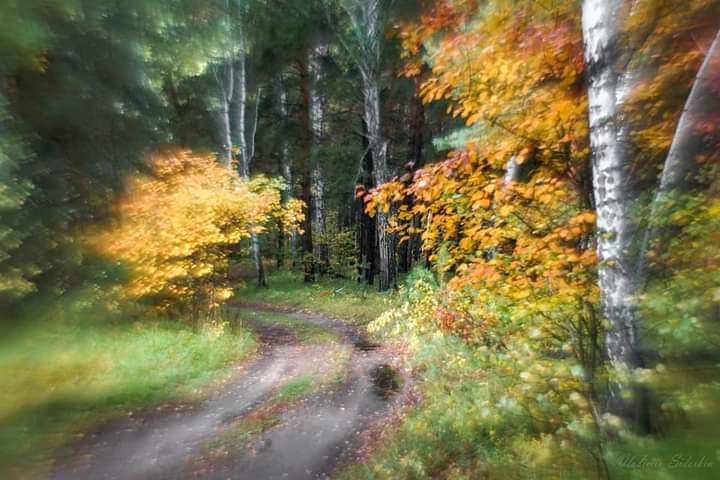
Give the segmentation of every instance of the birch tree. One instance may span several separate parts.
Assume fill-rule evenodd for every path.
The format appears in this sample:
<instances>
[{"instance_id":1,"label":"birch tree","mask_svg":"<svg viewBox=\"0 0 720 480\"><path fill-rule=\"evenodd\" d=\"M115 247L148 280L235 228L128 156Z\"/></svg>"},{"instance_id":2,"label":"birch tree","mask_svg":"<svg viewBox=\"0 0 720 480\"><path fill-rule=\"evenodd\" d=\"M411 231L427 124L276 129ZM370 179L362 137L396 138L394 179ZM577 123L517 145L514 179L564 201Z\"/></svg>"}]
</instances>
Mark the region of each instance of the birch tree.
<instances>
[{"instance_id":1,"label":"birch tree","mask_svg":"<svg viewBox=\"0 0 720 480\"><path fill-rule=\"evenodd\" d=\"M621 138L622 133L619 118L621 96L625 88L616 67L619 55L619 41L618 15L621 11L623 0L584 0L582 7L582 24L587 72L590 132L592 155L593 188L597 217L597 249L600 262L598 273L604 314L609 323L606 335L607 356L616 372L631 372L642 365L638 337L638 317L633 301L636 288L628 249L632 239L632 226L630 209L628 159ZM624 388L621 382L613 382L610 389L609 410L624 417L640 415L624 398Z\"/></svg>"},{"instance_id":2,"label":"birch tree","mask_svg":"<svg viewBox=\"0 0 720 480\"><path fill-rule=\"evenodd\" d=\"M664 165L659 185L653 201L647 227L640 248L636 282L641 285L645 283L646 255L650 244L659 233L655 225L674 193L683 191L691 175L698 167L698 157L720 144L720 136L716 129L709 131L701 125L707 117L720 111L720 96L713 88L713 84L720 76L720 31L718 31L706 54L702 65L696 76L690 93L684 107Z\"/></svg>"},{"instance_id":3,"label":"birch tree","mask_svg":"<svg viewBox=\"0 0 720 480\"><path fill-rule=\"evenodd\" d=\"M343 0L341 4L350 22L351 44L346 44L346 48L353 56L361 75L363 103L363 114L367 129L367 135L373 162L373 174L376 187L389 181L388 160L388 141L383 135L380 92L380 65L383 34L383 11L386 3L381 0ZM389 224L389 213L380 209L376 215L376 220L379 257L379 288L382 292L395 286L395 248L393 236L388 230Z\"/></svg>"},{"instance_id":4,"label":"birch tree","mask_svg":"<svg viewBox=\"0 0 720 480\"><path fill-rule=\"evenodd\" d=\"M289 121L288 94L283 73L279 73L275 79L275 87L277 98L277 103L278 111L281 121L282 137L280 149L280 171L284 185L284 189L282 193L282 201L285 206L292 199L293 193L292 191L293 183L292 160L290 156L290 143L287 130ZM294 231L287 236L285 231L281 231L279 236L278 255L278 268L282 267L285 262L285 250L287 241L292 259L295 259L297 252L297 235Z\"/></svg>"},{"instance_id":5,"label":"birch tree","mask_svg":"<svg viewBox=\"0 0 720 480\"><path fill-rule=\"evenodd\" d=\"M224 57L222 63L214 69L215 78L219 88L219 116L221 147L221 160L224 166L229 169L234 168L233 157L233 146L231 120L231 105L233 101L235 75L232 54L232 49L231 45L234 30L233 25L231 9L229 0L225 0L225 14L222 23L222 27L224 35L223 56Z\"/></svg>"},{"instance_id":6,"label":"birch tree","mask_svg":"<svg viewBox=\"0 0 720 480\"><path fill-rule=\"evenodd\" d=\"M248 85L246 63L245 41L241 32L240 37L240 49L235 70L236 75L235 84L237 91L235 102L235 120L233 125L235 130L235 136L238 142L239 168L244 181L250 181L251 166L255 155L255 142L259 113L259 106L262 94L262 88L258 87L255 93L254 106L254 112L248 117ZM260 287L265 286L266 282L259 239L257 233L251 233L251 249L256 275L256 285Z\"/></svg>"},{"instance_id":7,"label":"birch tree","mask_svg":"<svg viewBox=\"0 0 720 480\"><path fill-rule=\"evenodd\" d=\"M325 134L325 119L326 99L322 92L320 83L323 77L323 62L328 50L326 43L318 42L310 49L308 61L309 101L309 121L311 142L310 149L311 203L311 217L314 242L313 249L313 258L319 274L323 275L328 259L328 252L321 239L325 231L326 216L325 199L325 183L320 151Z\"/></svg>"},{"instance_id":8,"label":"birch tree","mask_svg":"<svg viewBox=\"0 0 720 480\"><path fill-rule=\"evenodd\" d=\"M220 103L219 114L220 119L221 161L227 169L238 168L243 179L249 182L251 165L254 154L254 140L258 117L261 88L257 91L255 112L249 132L247 127L248 87L246 66L247 44L247 29L243 22L245 18L244 11L247 6L244 2L238 1L233 4L226 0L224 4L225 15L222 27L225 35L223 50L224 56L221 66L215 69L215 76L220 92L219 99ZM256 233L251 234L251 248L256 274L256 284L261 287L266 284L260 249L259 239ZM234 154L237 148L239 162L235 161Z\"/></svg>"}]
</instances>

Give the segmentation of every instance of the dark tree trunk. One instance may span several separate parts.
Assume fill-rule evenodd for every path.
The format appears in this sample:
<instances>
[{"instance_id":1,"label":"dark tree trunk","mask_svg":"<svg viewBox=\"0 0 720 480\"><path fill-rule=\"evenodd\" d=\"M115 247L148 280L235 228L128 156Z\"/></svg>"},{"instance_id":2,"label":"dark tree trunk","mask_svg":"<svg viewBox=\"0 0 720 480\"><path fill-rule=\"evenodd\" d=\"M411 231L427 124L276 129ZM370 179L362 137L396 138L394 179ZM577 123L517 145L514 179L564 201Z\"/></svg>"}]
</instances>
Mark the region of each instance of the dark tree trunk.
<instances>
[{"instance_id":1,"label":"dark tree trunk","mask_svg":"<svg viewBox=\"0 0 720 480\"><path fill-rule=\"evenodd\" d=\"M303 137L301 141L303 152L298 155L299 163L301 198L306 207L301 245L301 259L304 271L304 282L310 283L315 281L314 263L311 259L313 251L312 210L312 190L310 162L311 148L310 125L309 121L310 115L310 101L308 87L308 71L307 58L300 58L297 62L298 70L300 77L300 107L298 111L298 123Z\"/></svg>"},{"instance_id":2,"label":"dark tree trunk","mask_svg":"<svg viewBox=\"0 0 720 480\"><path fill-rule=\"evenodd\" d=\"M414 80L414 86L415 90L411 100L410 115L410 133L408 141L408 161L406 166L409 174L411 174L422 167L423 161L424 136L425 124L425 111L423 102L420 93L420 80L417 76ZM411 269L417 254L419 239L416 234L410 234L409 239L399 245L399 258L398 267L400 272L408 273ZM410 206L413 204L413 198L408 198L404 201Z\"/></svg>"},{"instance_id":3,"label":"dark tree trunk","mask_svg":"<svg viewBox=\"0 0 720 480\"><path fill-rule=\"evenodd\" d=\"M374 274L377 268L376 261L376 221L365 211L365 205L362 199L358 199L360 214L359 229L360 227L359 242L359 257L358 259L359 271L358 281L371 285L374 283ZM363 119L364 134L362 140L364 155L361 161L361 177L359 180L365 191L368 191L374 187L373 164L372 152L370 151L369 142L365 134L367 128Z\"/></svg>"},{"instance_id":4,"label":"dark tree trunk","mask_svg":"<svg viewBox=\"0 0 720 480\"><path fill-rule=\"evenodd\" d=\"M188 102L183 103L180 99L175 82L171 73L167 75L164 78L163 89L174 112L177 118L177 124L180 125L180 129L175 129L177 136L177 140L181 146L185 147L189 146L189 142L188 133L185 127L185 120L188 110Z\"/></svg>"}]
</instances>

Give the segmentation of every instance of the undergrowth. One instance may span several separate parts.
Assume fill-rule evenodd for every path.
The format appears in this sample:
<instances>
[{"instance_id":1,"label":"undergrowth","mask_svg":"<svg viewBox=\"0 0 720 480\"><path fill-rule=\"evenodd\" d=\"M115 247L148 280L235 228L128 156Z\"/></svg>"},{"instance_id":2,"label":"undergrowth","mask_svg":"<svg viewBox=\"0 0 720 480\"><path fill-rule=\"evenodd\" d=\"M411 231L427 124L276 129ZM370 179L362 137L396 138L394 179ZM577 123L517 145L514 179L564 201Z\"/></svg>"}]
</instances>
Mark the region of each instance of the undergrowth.
<instances>
[{"instance_id":1,"label":"undergrowth","mask_svg":"<svg viewBox=\"0 0 720 480\"><path fill-rule=\"evenodd\" d=\"M419 378L418 387L421 399L418 405L405 413L402 423L395 431L387 432L383 444L366 460L347 469L339 476L343 479L594 479L598 478L659 479L690 478L699 479L717 479L720 455L714 433L716 423L710 415L686 415L687 429L669 429L661 435L640 436L629 431L617 418L607 414L596 417L593 413L592 399L584 393L583 372L573 357L555 350L548 354L545 345L533 343L534 338L521 329L517 335L504 335L500 348L490 349L485 343L474 343L442 330L442 314L449 295L430 273L419 271L412 275L400 294L403 305L384 314L369 327L385 335L406 337L413 349L412 366ZM708 412L715 396L694 397L685 389L683 399L704 399Z\"/></svg>"}]
</instances>

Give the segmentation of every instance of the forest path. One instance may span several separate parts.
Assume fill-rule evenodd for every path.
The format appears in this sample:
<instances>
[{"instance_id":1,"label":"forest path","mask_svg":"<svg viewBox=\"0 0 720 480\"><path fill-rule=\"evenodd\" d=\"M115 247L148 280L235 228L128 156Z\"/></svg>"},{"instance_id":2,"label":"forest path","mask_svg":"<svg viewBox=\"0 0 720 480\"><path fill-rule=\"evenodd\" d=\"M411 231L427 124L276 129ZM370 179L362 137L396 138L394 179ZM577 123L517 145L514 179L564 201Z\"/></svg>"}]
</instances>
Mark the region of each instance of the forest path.
<instances>
[{"instance_id":1,"label":"forest path","mask_svg":"<svg viewBox=\"0 0 720 480\"><path fill-rule=\"evenodd\" d=\"M236 366L233 378L201 405L173 411L134 416L106 427L78 445L72 461L57 467L52 477L58 480L91 479L301 479L324 478L338 465L351 458L359 443L359 435L375 420L379 419L400 396L396 395L401 383L394 367L390 366L395 356L389 347L371 343L356 329L341 321L310 313L280 309L266 305L234 305L246 314L287 319L292 327L309 327L331 333L332 337L304 339L284 322L249 320L264 344L260 355L252 361Z\"/></svg>"}]
</instances>

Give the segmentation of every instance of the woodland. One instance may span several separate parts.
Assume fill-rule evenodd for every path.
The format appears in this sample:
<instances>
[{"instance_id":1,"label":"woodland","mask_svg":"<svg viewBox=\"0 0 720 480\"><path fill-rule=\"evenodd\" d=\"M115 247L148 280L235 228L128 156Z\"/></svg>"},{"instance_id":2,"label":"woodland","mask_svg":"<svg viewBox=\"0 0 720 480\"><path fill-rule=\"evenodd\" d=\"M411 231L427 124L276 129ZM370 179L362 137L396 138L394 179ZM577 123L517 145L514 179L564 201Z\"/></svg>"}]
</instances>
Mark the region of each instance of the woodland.
<instances>
[{"instance_id":1,"label":"woodland","mask_svg":"<svg viewBox=\"0 0 720 480\"><path fill-rule=\"evenodd\" d=\"M0 478L232 479L716 479L720 473L720 0L0 0L0 379Z\"/></svg>"}]
</instances>

